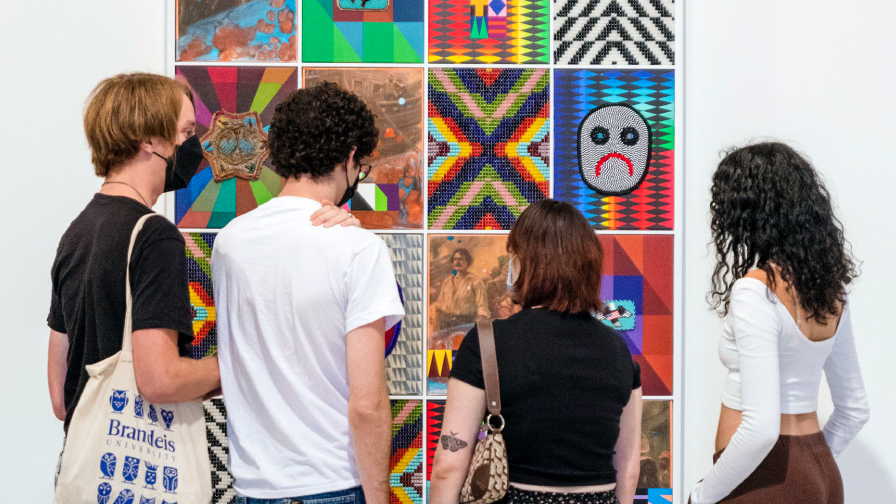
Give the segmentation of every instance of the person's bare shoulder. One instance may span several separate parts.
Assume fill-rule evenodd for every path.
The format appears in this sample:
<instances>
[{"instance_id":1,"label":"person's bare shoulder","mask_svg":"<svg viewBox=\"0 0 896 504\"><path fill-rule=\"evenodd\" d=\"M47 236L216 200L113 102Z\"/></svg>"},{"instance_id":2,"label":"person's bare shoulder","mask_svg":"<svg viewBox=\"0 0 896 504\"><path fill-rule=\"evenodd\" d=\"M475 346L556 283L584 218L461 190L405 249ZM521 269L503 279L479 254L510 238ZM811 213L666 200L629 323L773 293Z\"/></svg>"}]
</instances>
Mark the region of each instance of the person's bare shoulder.
<instances>
[{"instance_id":1,"label":"person's bare shoulder","mask_svg":"<svg viewBox=\"0 0 896 504\"><path fill-rule=\"evenodd\" d=\"M746 274L744 278L750 278L755 279L760 281L767 286L768 284L768 276L766 272L761 269L753 269Z\"/></svg>"}]
</instances>

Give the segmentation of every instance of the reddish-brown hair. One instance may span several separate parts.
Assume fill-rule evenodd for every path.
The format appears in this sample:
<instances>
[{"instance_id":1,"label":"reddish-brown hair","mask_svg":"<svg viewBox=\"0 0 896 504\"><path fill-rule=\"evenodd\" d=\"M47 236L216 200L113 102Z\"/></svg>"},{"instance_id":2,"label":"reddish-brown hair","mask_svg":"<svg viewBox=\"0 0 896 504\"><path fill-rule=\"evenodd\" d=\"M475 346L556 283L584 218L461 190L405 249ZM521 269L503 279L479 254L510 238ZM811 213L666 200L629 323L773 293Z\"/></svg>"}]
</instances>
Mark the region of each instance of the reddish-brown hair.
<instances>
[{"instance_id":1,"label":"reddish-brown hair","mask_svg":"<svg viewBox=\"0 0 896 504\"><path fill-rule=\"evenodd\" d=\"M569 203L548 199L529 206L520 216L508 235L507 250L518 257L512 266L519 276L513 286L512 299L523 307L543 306L552 310L571 313L594 312L601 308L600 290L603 253L600 242L583 215Z\"/></svg>"},{"instance_id":2,"label":"reddish-brown hair","mask_svg":"<svg viewBox=\"0 0 896 504\"><path fill-rule=\"evenodd\" d=\"M185 94L194 102L189 87L168 77L145 73L118 74L101 82L90 95L84 114L84 129L91 151L96 174L104 178L112 169L137 155L141 143L155 137L174 145L177 137L177 125L182 105L182 98Z\"/></svg>"}]
</instances>

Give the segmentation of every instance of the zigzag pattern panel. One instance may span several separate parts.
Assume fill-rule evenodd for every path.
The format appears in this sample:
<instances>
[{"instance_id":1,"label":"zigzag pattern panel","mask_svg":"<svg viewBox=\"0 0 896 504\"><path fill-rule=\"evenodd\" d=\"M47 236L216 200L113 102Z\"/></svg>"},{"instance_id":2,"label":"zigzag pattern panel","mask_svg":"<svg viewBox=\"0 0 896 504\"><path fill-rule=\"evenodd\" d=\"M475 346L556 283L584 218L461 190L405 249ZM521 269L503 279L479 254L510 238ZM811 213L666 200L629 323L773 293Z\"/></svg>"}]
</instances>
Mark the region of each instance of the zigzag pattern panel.
<instances>
[{"instance_id":1,"label":"zigzag pattern panel","mask_svg":"<svg viewBox=\"0 0 896 504\"><path fill-rule=\"evenodd\" d=\"M389 391L391 395L419 395L423 393L423 366L424 362L423 335L423 236L418 234L381 234L380 236L388 246L397 280L402 289L406 315L402 322L400 335L392 352L386 359L386 369Z\"/></svg>"},{"instance_id":2,"label":"zigzag pattern panel","mask_svg":"<svg viewBox=\"0 0 896 504\"><path fill-rule=\"evenodd\" d=\"M423 504L423 459L424 455L423 438L423 400L391 400L392 420L392 446L390 464L390 483L391 491L390 500L391 504Z\"/></svg>"},{"instance_id":3,"label":"zigzag pattern panel","mask_svg":"<svg viewBox=\"0 0 896 504\"><path fill-rule=\"evenodd\" d=\"M431 473L433 462L435 452L438 446L444 419L444 412L446 404L446 400L429 400L427 403L427 465L427 472L426 476L427 484L431 479Z\"/></svg>"},{"instance_id":4,"label":"zigzag pattern panel","mask_svg":"<svg viewBox=\"0 0 896 504\"><path fill-rule=\"evenodd\" d=\"M227 416L223 398L214 398L204 402L209 457L211 464L211 478L213 491L212 504L231 504L235 501L236 495L233 485L233 478L227 466L229 451L226 422Z\"/></svg>"},{"instance_id":5,"label":"zigzag pattern panel","mask_svg":"<svg viewBox=\"0 0 896 504\"><path fill-rule=\"evenodd\" d=\"M261 67L179 66L174 70L178 78L185 79L192 88L196 107L196 133L201 138L211 129L215 111L225 111L233 114L251 112L257 112L261 128L266 134L276 106L298 87L298 74L296 68L278 67ZM177 191L175 195L175 223L182 228L222 228L232 219L253 209L279 194L282 180L273 170L269 158L264 162L257 180L250 180L243 178L231 178L217 182L207 158L203 160L196 174L187 188Z\"/></svg>"},{"instance_id":6,"label":"zigzag pattern panel","mask_svg":"<svg viewBox=\"0 0 896 504\"><path fill-rule=\"evenodd\" d=\"M190 297L193 315L193 327L194 339L192 343L191 356L195 359L200 359L217 351L216 313L213 295L213 285L211 277L211 255L216 233L182 233L186 243L186 264Z\"/></svg>"},{"instance_id":7,"label":"zigzag pattern panel","mask_svg":"<svg viewBox=\"0 0 896 504\"><path fill-rule=\"evenodd\" d=\"M429 0L429 62L448 64L489 64L496 63L549 64L548 43L548 0Z\"/></svg>"},{"instance_id":8,"label":"zigzag pattern panel","mask_svg":"<svg viewBox=\"0 0 896 504\"><path fill-rule=\"evenodd\" d=\"M675 11L674 0L554 0L553 46L555 63L579 65L674 65L674 51Z\"/></svg>"},{"instance_id":9,"label":"zigzag pattern panel","mask_svg":"<svg viewBox=\"0 0 896 504\"><path fill-rule=\"evenodd\" d=\"M673 229L674 203L674 148L675 144L674 71L668 70L555 70L555 155L555 198L570 202L586 216L595 228L617 230L669 230ZM580 125L589 113L601 105L626 105L637 111L647 122L651 130L652 142L648 170L642 182L627 194L608 196L590 189L584 182L580 171L578 150Z\"/></svg>"},{"instance_id":10,"label":"zigzag pattern panel","mask_svg":"<svg viewBox=\"0 0 896 504\"><path fill-rule=\"evenodd\" d=\"M429 70L428 157L428 229L509 229L523 210L530 204L548 198L550 189L550 88L548 71L541 69L464 69L434 68Z\"/></svg>"},{"instance_id":11,"label":"zigzag pattern panel","mask_svg":"<svg viewBox=\"0 0 896 504\"><path fill-rule=\"evenodd\" d=\"M334 0L304 0L302 4L302 57L304 62L383 63L422 63L424 50L424 0L378 0L374 1Z\"/></svg>"},{"instance_id":12,"label":"zigzag pattern panel","mask_svg":"<svg viewBox=\"0 0 896 504\"><path fill-rule=\"evenodd\" d=\"M599 238L604 251L601 299L609 301L630 303L634 308L634 325L616 329L626 341L634 359L640 365L643 391L645 396L671 396L673 386L673 235L614 235L600 234Z\"/></svg>"}]
</instances>

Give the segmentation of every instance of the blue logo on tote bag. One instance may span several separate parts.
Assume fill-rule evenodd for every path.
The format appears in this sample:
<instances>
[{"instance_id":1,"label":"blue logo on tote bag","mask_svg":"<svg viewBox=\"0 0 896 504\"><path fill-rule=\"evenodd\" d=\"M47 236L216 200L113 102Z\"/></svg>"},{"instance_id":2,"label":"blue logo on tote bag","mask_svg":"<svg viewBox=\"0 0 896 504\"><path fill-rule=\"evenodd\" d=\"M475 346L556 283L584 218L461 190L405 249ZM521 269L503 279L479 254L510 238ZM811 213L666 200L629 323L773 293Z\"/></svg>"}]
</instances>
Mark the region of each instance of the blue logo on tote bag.
<instances>
[{"instance_id":1,"label":"blue logo on tote bag","mask_svg":"<svg viewBox=\"0 0 896 504\"><path fill-rule=\"evenodd\" d=\"M123 474L124 482L127 483L133 484L138 475L139 469L140 460L134 457L126 456L123 468Z\"/></svg>"},{"instance_id":2,"label":"blue logo on tote bag","mask_svg":"<svg viewBox=\"0 0 896 504\"><path fill-rule=\"evenodd\" d=\"M165 492L170 493L175 493L178 485L178 473L177 468L165 466L163 473L163 485Z\"/></svg>"},{"instance_id":3,"label":"blue logo on tote bag","mask_svg":"<svg viewBox=\"0 0 896 504\"><path fill-rule=\"evenodd\" d=\"M97 490L98 494L97 499L98 504L107 504L110 498L112 491L112 486L108 483L104 482L99 485Z\"/></svg>"},{"instance_id":4,"label":"blue logo on tote bag","mask_svg":"<svg viewBox=\"0 0 896 504\"><path fill-rule=\"evenodd\" d=\"M122 410L128 405L127 390L117 390L113 389L113 393L110 397L110 403L113 409L113 413L122 413Z\"/></svg>"},{"instance_id":5,"label":"blue logo on tote bag","mask_svg":"<svg viewBox=\"0 0 896 504\"><path fill-rule=\"evenodd\" d=\"M158 466L145 461L146 470L145 477L145 482L146 484L144 488L154 489L154 485L157 480L157 470Z\"/></svg>"},{"instance_id":6,"label":"blue logo on tote bag","mask_svg":"<svg viewBox=\"0 0 896 504\"><path fill-rule=\"evenodd\" d=\"M161 409L161 414L163 421L165 425L165 431L169 431L174 418L174 414L173 411L169 411L167 410Z\"/></svg>"},{"instance_id":7,"label":"blue logo on tote bag","mask_svg":"<svg viewBox=\"0 0 896 504\"><path fill-rule=\"evenodd\" d=\"M126 490L122 490L113 504L132 504L134 500L135 496L134 492L129 489L124 489Z\"/></svg>"},{"instance_id":8,"label":"blue logo on tote bag","mask_svg":"<svg viewBox=\"0 0 896 504\"><path fill-rule=\"evenodd\" d=\"M135 417L142 418L144 414L144 402L143 398L138 394L135 398L134 409Z\"/></svg>"},{"instance_id":9,"label":"blue logo on tote bag","mask_svg":"<svg viewBox=\"0 0 896 504\"><path fill-rule=\"evenodd\" d=\"M100 468L103 474L102 479L113 479L115 472L117 459L113 453L110 452L103 455L100 462Z\"/></svg>"}]
</instances>

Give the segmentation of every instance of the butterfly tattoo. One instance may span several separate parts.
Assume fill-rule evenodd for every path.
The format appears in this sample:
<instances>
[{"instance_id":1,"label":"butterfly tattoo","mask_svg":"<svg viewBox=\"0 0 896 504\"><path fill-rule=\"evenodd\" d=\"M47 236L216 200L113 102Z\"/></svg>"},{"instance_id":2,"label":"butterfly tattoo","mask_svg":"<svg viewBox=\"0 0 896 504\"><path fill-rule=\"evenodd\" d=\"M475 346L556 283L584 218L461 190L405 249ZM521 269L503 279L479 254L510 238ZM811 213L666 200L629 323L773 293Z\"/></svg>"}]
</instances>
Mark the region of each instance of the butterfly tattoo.
<instances>
[{"instance_id":1,"label":"butterfly tattoo","mask_svg":"<svg viewBox=\"0 0 896 504\"><path fill-rule=\"evenodd\" d=\"M455 432L451 432L450 435L441 435L441 441L443 448L452 451L450 452L455 452L466 447L468 443L464 441L457 438Z\"/></svg>"}]
</instances>

